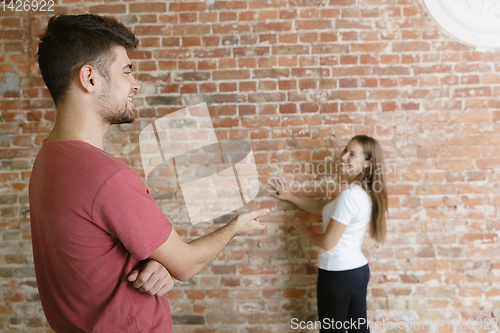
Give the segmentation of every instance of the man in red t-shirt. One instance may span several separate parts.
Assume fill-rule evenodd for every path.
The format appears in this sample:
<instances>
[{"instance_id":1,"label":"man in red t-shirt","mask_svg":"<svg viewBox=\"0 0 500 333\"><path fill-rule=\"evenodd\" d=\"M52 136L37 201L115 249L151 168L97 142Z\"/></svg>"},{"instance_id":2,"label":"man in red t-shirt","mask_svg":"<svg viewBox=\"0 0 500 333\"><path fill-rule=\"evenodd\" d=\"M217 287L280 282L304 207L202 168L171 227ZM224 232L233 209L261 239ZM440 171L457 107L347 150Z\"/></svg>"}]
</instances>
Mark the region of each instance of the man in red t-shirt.
<instances>
[{"instance_id":1,"label":"man in red t-shirt","mask_svg":"<svg viewBox=\"0 0 500 333\"><path fill-rule=\"evenodd\" d=\"M216 258L234 236L264 229L258 218L268 210L245 213L214 232L185 244L165 216L157 207L138 174L132 171L127 164L103 150L103 137L112 124L131 123L137 117L132 99L140 87L130 72L132 67L127 52L138 45L134 35L116 20L93 15L62 15L51 18L39 45L38 59L42 76L56 105L57 111L54 127L40 149L34 164L29 187L30 208L35 269L42 305L50 326L57 332L171 332L172 326L168 300L163 296L172 285L165 267L174 278L181 280L189 279Z\"/></svg>"}]
</instances>

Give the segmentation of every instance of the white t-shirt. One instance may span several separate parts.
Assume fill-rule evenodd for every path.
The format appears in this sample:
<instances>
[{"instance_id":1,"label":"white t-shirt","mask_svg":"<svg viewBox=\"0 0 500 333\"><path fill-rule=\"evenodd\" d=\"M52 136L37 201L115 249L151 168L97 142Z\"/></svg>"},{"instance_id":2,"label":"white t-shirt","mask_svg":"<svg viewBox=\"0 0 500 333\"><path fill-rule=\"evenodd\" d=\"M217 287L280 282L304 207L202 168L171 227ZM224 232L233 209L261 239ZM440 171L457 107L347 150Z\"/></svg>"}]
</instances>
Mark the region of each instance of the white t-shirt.
<instances>
[{"instance_id":1,"label":"white t-shirt","mask_svg":"<svg viewBox=\"0 0 500 333\"><path fill-rule=\"evenodd\" d=\"M351 184L339 194L336 199L324 206L322 213L323 221L323 232L325 232L330 221L332 219L347 226L336 246L328 251L320 248L319 257L319 268L331 271L341 271L353 269L361 267L367 264L368 262L361 249L365 233L369 225L371 218L371 212L372 204L371 199L366 191L356 184Z\"/></svg>"}]
</instances>

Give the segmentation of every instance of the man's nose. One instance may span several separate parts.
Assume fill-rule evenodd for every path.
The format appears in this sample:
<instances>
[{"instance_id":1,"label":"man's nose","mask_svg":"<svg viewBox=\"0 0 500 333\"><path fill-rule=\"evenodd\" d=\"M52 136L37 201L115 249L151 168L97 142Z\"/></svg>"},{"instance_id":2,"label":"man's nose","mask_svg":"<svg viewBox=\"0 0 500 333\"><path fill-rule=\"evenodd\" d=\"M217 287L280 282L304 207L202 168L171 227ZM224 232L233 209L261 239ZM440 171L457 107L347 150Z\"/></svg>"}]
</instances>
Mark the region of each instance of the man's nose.
<instances>
[{"instance_id":1,"label":"man's nose","mask_svg":"<svg viewBox=\"0 0 500 333\"><path fill-rule=\"evenodd\" d=\"M140 85L136 79L132 76L132 90L135 90L133 91L138 92L140 89L141 88Z\"/></svg>"}]
</instances>

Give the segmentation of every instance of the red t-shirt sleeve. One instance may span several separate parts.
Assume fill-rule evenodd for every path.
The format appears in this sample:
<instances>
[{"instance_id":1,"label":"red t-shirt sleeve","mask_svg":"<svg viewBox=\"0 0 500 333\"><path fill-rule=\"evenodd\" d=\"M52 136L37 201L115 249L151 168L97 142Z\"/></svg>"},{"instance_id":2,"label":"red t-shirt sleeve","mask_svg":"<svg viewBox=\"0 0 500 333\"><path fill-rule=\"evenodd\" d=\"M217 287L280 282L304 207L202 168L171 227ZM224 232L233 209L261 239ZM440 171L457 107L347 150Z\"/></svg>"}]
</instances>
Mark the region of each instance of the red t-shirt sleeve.
<instances>
[{"instance_id":1,"label":"red t-shirt sleeve","mask_svg":"<svg viewBox=\"0 0 500 333\"><path fill-rule=\"evenodd\" d=\"M95 198L92 211L92 220L98 226L121 241L125 248L139 261L147 258L161 245L167 240L172 229L172 225L161 211L157 207L155 201L149 194L149 190L143 184L139 175L131 170L123 170L114 174L103 184Z\"/></svg>"}]
</instances>

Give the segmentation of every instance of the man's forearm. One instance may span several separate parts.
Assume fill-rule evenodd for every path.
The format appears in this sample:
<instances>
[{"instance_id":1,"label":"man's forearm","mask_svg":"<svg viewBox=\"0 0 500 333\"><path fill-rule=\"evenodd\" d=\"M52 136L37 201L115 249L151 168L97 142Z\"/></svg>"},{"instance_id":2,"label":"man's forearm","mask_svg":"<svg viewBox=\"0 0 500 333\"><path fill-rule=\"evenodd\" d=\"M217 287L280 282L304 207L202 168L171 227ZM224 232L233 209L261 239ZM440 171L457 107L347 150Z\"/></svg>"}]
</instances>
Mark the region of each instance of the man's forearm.
<instances>
[{"instance_id":1,"label":"man's forearm","mask_svg":"<svg viewBox=\"0 0 500 333\"><path fill-rule=\"evenodd\" d=\"M182 240L173 228L166 242L159 247L149 258L157 261L167 268L170 273L174 278L184 281L190 278L211 262L221 253L223 249L231 240L236 235L249 233L262 230L266 227L260 223L258 217L268 213L268 209L261 209L261 210L244 213L240 215L226 225L209 234L187 243Z\"/></svg>"},{"instance_id":2,"label":"man's forearm","mask_svg":"<svg viewBox=\"0 0 500 333\"><path fill-rule=\"evenodd\" d=\"M237 233L236 227L234 223L229 223L211 233L196 239L188 243L192 251L192 276L196 274L207 265L217 258L219 255Z\"/></svg>"},{"instance_id":3,"label":"man's forearm","mask_svg":"<svg viewBox=\"0 0 500 333\"><path fill-rule=\"evenodd\" d=\"M189 243L185 243L173 228L168 240L148 258L156 260L166 267L172 276L177 279L183 281L188 280L212 261L221 253L224 248L238 232L237 226L231 222L226 225L209 234L194 240Z\"/></svg>"}]
</instances>

